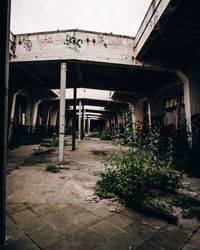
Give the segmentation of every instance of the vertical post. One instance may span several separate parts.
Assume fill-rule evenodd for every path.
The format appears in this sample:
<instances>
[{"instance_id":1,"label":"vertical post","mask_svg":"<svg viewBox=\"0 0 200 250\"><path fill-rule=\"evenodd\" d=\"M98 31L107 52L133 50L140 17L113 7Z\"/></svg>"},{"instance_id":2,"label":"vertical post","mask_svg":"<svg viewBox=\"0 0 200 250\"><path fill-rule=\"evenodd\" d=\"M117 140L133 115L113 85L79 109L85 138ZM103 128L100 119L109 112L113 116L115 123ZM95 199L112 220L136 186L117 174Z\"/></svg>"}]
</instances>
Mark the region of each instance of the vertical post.
<instances>
[{"instance_id":1,"label":"vertical post","mask_svg":"<svg viewBox=\"0 0 200 250\"><path fill-rule=\"evenodd\" d=\"M74 88L74 92L73 103L73 126L72 124L73 128L72 143L72 151L75 151L76 137L76 107L77 99L76 101L77 97L77 90L78 89Z\"/></svg>"},{"instance_id":2,"label":"vertical post","mask_svg":"<svg viewBox=\"0 0 200 250\"><path fill-rule=\"evenodd\" d=\"M33 120L32 124L33 128L33 133L35 130L37 122L38 110L39 105L41 102L41 100L38 100L34 105L33 116Z\"/></svg>"},{"instance_id":3,"label":"vertical post","mask_svg":"<svg viewBox=\"0 0 200 250\"><path fill-rule=\"evenodd\" d=\"M46 135L48 131L49 122L51 109L52 109L52 106L51 105L48 109L47 117L46 124Z\"/></svg>"},{"instance_id":4,"label":"vertical post","mask_svg":"<svg viewBox=\"0 0 200 250\"><path fill-rule=\"evenodd\" d=\"M6 190L6 176L7 154L7 122L8 114L7 116L8 106L8 82L9 74L9 52L10 18L10 0L2 0L1 2L0 15L1 19L0 24L0 63L1 67L0 82L0 112L1 116L0 123L0 244L4 242L5 238L5 212Z\"/></svg>"},{"instance_id":5,"label":"vertical post","mask_svg":"<svg viewBox=\"0 0 200 250\"><path fill-rule=\"evenodd\" d=\"M135 122L136 124L135 113L134 106L131 102L130 104L131 108L132 113L131 111L132 119L132 124L133 134L133 138L136 139L136 128L135 124L136 126Z\"/></svg>"},{"instance_id":6,"label":"vertical post","mask_svg":"<svg viewBox=\"0 0 200 250\"><path fill-rule=\"evenodd\" d=\"M19 91L18 91L13 94L13 98L11 112L10 120L9 131L8 136L11 137L13 125L15 113L16 100L17 94L18 96Z\"/></svg>"},{"instance_id":7,"label":"vertical post","mask_svg":"<svg viewBox=\"0 0 200 250\"><path fill-rule=\"evenodd\" d=\"M89 135L90 131L90 120L89 115L87 119L89 120L87 120L88 122L88 131L87 131Z\"/></svg>"},{"instance_id":8,"label":"vertical post","mask_svg":"<svg viewBox=\"0 0 200 250\"><path fill-rule=\"evenodd\" d=\"M83 134L85 138L86 126L86 111L84 108L83 117Z\"/></svg>"},{"instance_id":9,"label":"vertical post","mask_svg":"<svg viewBox=\"0 0 200 250\"><path fill-rule=\"evenodd\" d=\"M149 126L149 130L151 130L151 109L150 100L148 100L148 114Z\"/></svg>"},{"instance_id":10,"label":"vertical post","mask_svg":"<svg viewBox=\"0 0 200 250\"><path fill-rule=\"evenodd\" d=\"M177 71L176 73L178 77L182 80L183 80L184 95L185 109L186 121L187 131L189 132L188 141L191 145L192 143L192 133L191 116L191 106L190 95L190 91L189 78L181 71Z\"/></svg>"},{"instance_id":11,"label":"vertical post","mask_svg":"<svg viewBox=\"0 0 200 250\"><path fill-rule=\"evenodd\" d=\"M82 102L82 111L81 124L81 140L83 140L84 136L84 105Z\"/></svg>"},{"instance_id":12,"label":"vertical post","mask_svg":"<svg viewBox=\"0 0 200 250\"><path fill-rule=\"evenodd\" d=\"M80 142L81 139L81 109L82 103L83 102L79 101L79 111L78 124L78 138Z\"/></svg>"},{"instance_id":13,"label":"vertical post","mask_svg":"<svg viewBox=\"0 0 200 250\"><path fill-rule=\"evenodd\" d=\"M64 142L65 124L65 100L66 82L66 78L67 64L65 63L61 63L60 80L60 101L59 126L59 164L61 167L64 163Z\"/></svg>"}]
</instances>

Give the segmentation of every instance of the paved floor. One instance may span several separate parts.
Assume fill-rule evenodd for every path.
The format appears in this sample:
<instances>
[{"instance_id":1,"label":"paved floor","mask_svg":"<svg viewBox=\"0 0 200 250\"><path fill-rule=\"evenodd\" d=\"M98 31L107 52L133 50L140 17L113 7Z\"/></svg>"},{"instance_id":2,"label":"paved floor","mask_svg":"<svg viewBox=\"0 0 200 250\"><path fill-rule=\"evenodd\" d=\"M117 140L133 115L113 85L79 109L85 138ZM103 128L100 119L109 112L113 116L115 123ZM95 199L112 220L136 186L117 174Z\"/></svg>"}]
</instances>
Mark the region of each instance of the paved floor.
<instances>
[{"instance_id":1,"label":"paved floor","mask_svg":"<svg viewBox=\"0 0 200 250\"><path fill-rule=\"evenodd\" d=\"M152 218L137 212L128 209L119 204L114 200L100 200L94 193L94 188L97 177L93 177L93 171L101 168L101 157L103 153L117 148L110 142L92 139L83 141L77 145L77 151L72 152L69 147L65 147L65 166L69 168L55 174L51 173L45 171L47 164L57 160L57 154L56 150L47 152L47 154L42 156L33 156L33 150L39 146L23 146L9 152L9 165L7 179L7 241L5 245L0 247L2 249L15 249L13 250L36 249L60 250L87 249L103 250L122 249L126 250L135 249L182 249L186 250L193 249L200 249L200 223L195 219L179 219L178 225L169 224L165 221L157 218ZM200 188L200 183L197 178L193 183L193 187L197 193Z\"/></svg>"}]
</instances>

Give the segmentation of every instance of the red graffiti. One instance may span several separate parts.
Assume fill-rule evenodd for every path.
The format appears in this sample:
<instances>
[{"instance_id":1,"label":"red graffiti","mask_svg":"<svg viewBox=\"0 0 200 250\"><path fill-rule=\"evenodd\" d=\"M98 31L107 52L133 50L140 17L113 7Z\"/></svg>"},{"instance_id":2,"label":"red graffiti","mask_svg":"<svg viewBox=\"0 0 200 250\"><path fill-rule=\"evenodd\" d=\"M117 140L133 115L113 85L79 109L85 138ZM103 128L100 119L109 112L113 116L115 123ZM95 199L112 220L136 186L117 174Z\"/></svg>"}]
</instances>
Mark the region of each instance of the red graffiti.
<instances>
[{"instance_id":1,"label":"red graffiti","mask_svg":"<svg viewBox=\"0 0 200 250\"><path fill-rule=\"evenodd\" d=\"M42 50L45 46L49 44L53 44L52 37L48 37L42 38L40 39L38 35L37 37L37 41L39 42L40 46L40 50Z\"/></svg>"}]
</instances>

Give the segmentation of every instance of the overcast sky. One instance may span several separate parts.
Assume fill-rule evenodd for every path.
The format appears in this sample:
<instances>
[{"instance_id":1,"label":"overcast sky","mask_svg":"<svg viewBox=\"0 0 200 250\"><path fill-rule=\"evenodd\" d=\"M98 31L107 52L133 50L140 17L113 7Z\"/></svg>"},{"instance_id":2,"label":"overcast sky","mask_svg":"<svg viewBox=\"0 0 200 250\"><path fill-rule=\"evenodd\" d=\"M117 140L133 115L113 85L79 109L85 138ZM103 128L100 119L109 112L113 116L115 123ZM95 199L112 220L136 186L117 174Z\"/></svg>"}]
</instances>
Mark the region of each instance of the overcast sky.
<instances>
[{"instance_id":1,"label":"overcast sky","mask_svg":"<svg viewBox=\"0 0 200 250\"><path fill-rule=\"evenodd\" d=\"M59 29L72 29L77 28L86 30L104 32L124 35L135 36L138 29L151 2L151 0L12 0L11 17L11 30L14 34L35 32L42 31L51 31Z\"/></svg>"}]
</instances>

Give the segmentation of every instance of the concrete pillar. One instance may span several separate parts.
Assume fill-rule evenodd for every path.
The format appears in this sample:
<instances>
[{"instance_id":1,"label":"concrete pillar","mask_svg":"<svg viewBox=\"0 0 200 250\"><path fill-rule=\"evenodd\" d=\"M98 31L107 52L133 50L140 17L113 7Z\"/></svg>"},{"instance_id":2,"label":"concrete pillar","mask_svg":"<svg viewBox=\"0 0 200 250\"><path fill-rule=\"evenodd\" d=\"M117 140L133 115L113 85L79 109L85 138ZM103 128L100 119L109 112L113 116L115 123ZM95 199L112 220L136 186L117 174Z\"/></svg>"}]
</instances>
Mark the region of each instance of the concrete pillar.
<instances>
[{"instance_id":1,"label":"concrete pillar","mask_svg":"<svg viewBox=\"0 0 200 250\"><path fill-rule=\"evenodd\" d=\"M88 116L87 120L88 124L88 127L87 130L88 128L87 132L89 135L90 131L90 118Z\"/></svg>"},{"instance_id":2,"label":"concrete pillar","mask_svg":"<svg viewBox=\"0 0 200 250\"><path fill-rule=\"evenodd\" d=\"M148 100L148 113L149 127L150 131L152 127L151 118L151 107L150 100Z\"/></svg>"},{"instance_id":3,"label":"concrete pillar","mask_svg":"<svg viewBox=\"0 0 200 250\"><path fill-rule=\"evenodd\" d=\"M86 128L86 111L84 108L83 117L83 132L85 138Z\"/></svg>"},{"instance_id":4,"label":"concrete pillar","mask_svg":"<svg viewBox=\"0 0 200 250\"><path fill-rule=\"evenodd\" d=\"M6 189L6 177L7 155L7 124L8 114L7 116L8 108L8 94L9 72L9 46L10 24L10 0L1 0L0 15L1 19L0 24L0 63L1 67L0 82L0 117L1 115L0 124L0 244L4 242L5 238L5 228L6 223L5 218L5 211Z\"/></svg>"},{"instance_id":5,"label":"concrete pillar","mask_svg":"<svg viewBox=\"0 0 200 250\"><path fill-rule=\"evenodd\" d=\"M10 137L12 133L13 124L14 120L15 113L16 99L16 98L20 91L18 91L13 94L13 98L11 112L10 120L9 131L8 136Z\"/></svg>"},{"instance_id":6,"label":"concrete pillar","mask_svg":"<svg viewBox=\"0 0 200 250\"><path fill-rule=\"evenodd\" d=\"M48 109L47 117L46 124L46 134L48 131L49 122L50 118L50 114L52 107L51 105Z\"/></svg>"},{"instance_id":7,"label":"concrete pillar","mask_svg":"<svg viewBox=\"0 0 200 250\"><path fill-rule=\"evenodd\" d=\"M78 138L80 142L81 139L81 111L82 103L83 102L79 101L79 110L78 123Z\"/></svg>"},{"instance_id":8,"label":"concrete pillar","mask_svg":"<svg viewBox=\"0 0 200 250\"><path fill-rule=\"evenodd\" d=\"M33 122L32 120L33 132L35 130L37 122L38 110L39 105L41 102L41 100L39 100L35 102L33 109Z\"/></svg>"},{"instance_id":9,"label":"concrete pillar","mask_svg":"<svg viewBox=\"0 0 200 250\"><path fill-rule=\"evenodd\" d=\"M84 135L84 105L82 102L82 110L81 123L81 138L83 141Z\"/></svg>"},{"instance_id":10,"label":"concrete pillar","mask_svg":"<svg viewBox=\"0 0 200 250\"><path fill-rule=\"evenodd\" d=\"M27 126L31 126L32 122L31 120L32 106L32 99L31 102L29 98L27 98L26 101L26 116L25 117L26 121L25 122Z\"/></svg>"},{"instance_id":11,"label":"concrete pillar","mask_svg":"<svg viewBox=\"0 0 200 250\"><path fill-rule=\"evenodd\" d=\"M66 84L66 80L67 64L65 63L61 63L60 76L60 101L59 124L59 164L61 167L64 163L64 144L65 126L65 98Z\"/></svg>"},{"instance_id":12,"label":"concrete pillar","mask_svg":"<svg viewBox=\"0 0 200 250\"><path fill-rule=\"evenodd\" d=\"M190 91L190 87L189 78L181 71L177 71L176 73L178 77L182 80L183 80L184 96L185 109L186 121L187 130L189 133L188 140L191 145L192 143L192 134L191 117L191 108Z\"/></svg>"},{"instance_id":13,"label":"concrete pillar","mask_svg":"<svg viewBox=\"0 0 200 250\"><path fill-rule=\"evenodd\" d=\"M74 88L74 92L73 105L73 122L72 127L73 127L72 142L72 151L75 151L76 139L76 111L77 95L77 90L78 89Z\"/></svg>"},{"instance_id":14,"label":"concrete pillar","mask_svg":"<svg viewBox=\"0 0 200 250\"><path fill-rule=\"evenodd\" d=\"M131 114L132 122L133 136L135 140L136 138L136 121L135 112L135 108L133 104L131 103L129 103L129 104L131 108Z\"/></svg>"}]
</instances>

